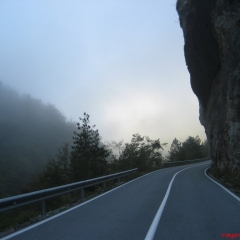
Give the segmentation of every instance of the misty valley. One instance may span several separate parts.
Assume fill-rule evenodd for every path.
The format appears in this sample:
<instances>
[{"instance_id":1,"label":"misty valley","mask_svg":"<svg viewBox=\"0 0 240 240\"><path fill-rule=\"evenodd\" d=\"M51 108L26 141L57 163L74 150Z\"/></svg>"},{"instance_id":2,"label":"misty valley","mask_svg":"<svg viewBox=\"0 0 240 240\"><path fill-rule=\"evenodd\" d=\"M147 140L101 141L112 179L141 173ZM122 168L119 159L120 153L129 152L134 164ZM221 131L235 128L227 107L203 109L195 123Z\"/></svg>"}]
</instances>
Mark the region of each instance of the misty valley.
<instances>
[{"instance_id":1,"label":"misty valley","mask_svg":"<svg viewBox=\"0 0 240 240\"><path fill-rule=\"evenodd\" d=\"M174 138L167 156L163 156L163 151L168 143L161 143L159 139L153 140L146 136L142 136L137 133L132 135L132 140L128 144L123 141L104 141L101 137L95 125L90 124L90 116L85 112L78 123L67 121L63 114L51 104L45 104L29 95L20 95L15 91L0 83L0 194L0 198L31 192L106 175L135 168L137 167L140 175L162 168L163 161L177 161L208 157L208 151L207 141L202 142L198 136L194 137L189 136L183 143ZM25 209L25 220L17 216L24 215L22 211L14 217L15 224L23 222L31 216L36 209L36 205L31 211ZM10 217L3 215L0 221L0 229L2 230L8 227L8 221L3 220ZM65 203L63 199L53 200L53 202L51 206L55 208Z\"/></svg>"}]
</instances>

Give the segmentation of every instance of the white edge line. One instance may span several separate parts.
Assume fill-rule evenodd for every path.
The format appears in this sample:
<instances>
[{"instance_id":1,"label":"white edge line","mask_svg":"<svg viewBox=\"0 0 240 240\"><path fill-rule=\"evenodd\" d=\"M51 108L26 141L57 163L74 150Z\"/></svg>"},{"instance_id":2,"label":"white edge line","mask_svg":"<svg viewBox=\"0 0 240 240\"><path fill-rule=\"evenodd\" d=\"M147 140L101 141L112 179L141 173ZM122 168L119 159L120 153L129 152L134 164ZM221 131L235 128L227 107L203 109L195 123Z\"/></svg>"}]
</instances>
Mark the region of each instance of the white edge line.
<instances>
[{"instance_id":1,"label":"white edge line","mask_svg":"<svg viewBox=\"0 0 240 240\"><path fill-rule=\"evenodd\" d=\"M11 238L24 232L36 227L49 221L60 216L69 212L75 210L75 209L80 207L105 195L121 187L139 179L155 172L163 170L165 168L161 169L151 172L139 177L132 180L119 186L104 193L89 200L78 205L60 213L48 218L30 226L16 232L6 236L2 238L0 238L0 240L6 240Z\"/></svg>"},{"instance_id":2,"label":"white edge line","mask_svg":"<svg viewBox=\"0 0 240 240\"><path fill-rule=\"evenodd\" d=\"M205 163L189 167L185 168L181 170L176 173L175 174L170 182L167 190L163 200L153 220L151 225L145 238L145 240L151 240L153 239L159 223L166 203L169 195L170 193L171 187L174 180L178 173L179 173L187 169L199 166L206 164L210 164L209 163L208 161L207 163Z\"/></svg>"},{"instance_id":3,"label":"white edge line","mask_svg":"<svg viewBox=\"0 0 240 240\"><path fill-rule=\"evenodd\" d=\"M226 188L222 185L216 181L211 178L211 177L207 175L207 170L210 168L206 168L208 169L205 169L205 175L212 181L218 185L222 188L232 196L239 201L240 201L240 198L238 197L233 193Z\"/></svg>"}]
</instances>

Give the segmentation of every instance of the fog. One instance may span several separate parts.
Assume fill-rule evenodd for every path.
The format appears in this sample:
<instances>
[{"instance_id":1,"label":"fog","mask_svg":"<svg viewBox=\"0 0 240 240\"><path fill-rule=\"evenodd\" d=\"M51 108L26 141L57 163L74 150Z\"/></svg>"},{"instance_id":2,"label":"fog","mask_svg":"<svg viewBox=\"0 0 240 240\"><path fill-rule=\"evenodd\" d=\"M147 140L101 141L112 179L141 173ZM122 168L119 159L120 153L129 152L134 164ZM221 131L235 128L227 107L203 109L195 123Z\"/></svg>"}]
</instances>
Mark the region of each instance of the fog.
<instances>
[{"instance_id":1,"label":"fog","mask_svg":"<svg viewBox=\"0 0 240 240\"><path fill-rule=\"evenodd\" d=\"M5 87L0 81L0 167L0 197L19 193L19 189L29 182L29 181L34 174L39 172L43 169L47 162L55 156L58 150L64 142L72 143L73 132L76 128L75 123L67 122L65 118L52 104L44 104L39 100L33 98L28 95L20 95L12 89Z\"/></svg>"},{"instance_id":2,"label":"fog","mask_svg":"<svg viewBox=\"0 0 240 240\"><path fill-rule=\"evenodd\" d=\"M185 62L183 49L184 43L182 32L180 28L174 0L145 1L103 0L76 1L72 0L47 0L23 1L3 0L0 3L0 26L1 30L0 47L0 138L1 182L0 197L13 194L29 181L33 172L39 172L47 161L53 157L63 142L71 142L74 125L85 112L90 115L90 123L96 125L103 142L111 140L129 142L135 133L155 139L160 139L161 143L169 143L164 152L165 156L175 136L181 143L189 136L199 136L203 141L206 137L203 128L199 122L198 100L191 90L190 79Z\"/></svg>"},{"instance_id":3,"label":"fog","mask_svg":"<svg viewBox=\"0 0 240 240\"><path fill-rule=\"evenodd\" d=\"M184 42L175 7L175 0L169 1L162 0L158 1L64 1L43 0L29 1L24 0L20 1L2 0L0 4L0 26L2 32L0 42L1 53L0 60L0 81L21 93L29 94L34 98L40 99L45 103L51 103L65 115L67 119L78 120L85 110L91 117L91 121L96 124L102 137L107 140L130 140L133 133L137 132L155 139L160 138L162 142L171 142L174 136L183 141L190 135L194 136L199 135L201 139L205 139L205 133L198 119L198 101L191 89L189 76L185 63L183 49Z\"/></svg>"}]
</instances>

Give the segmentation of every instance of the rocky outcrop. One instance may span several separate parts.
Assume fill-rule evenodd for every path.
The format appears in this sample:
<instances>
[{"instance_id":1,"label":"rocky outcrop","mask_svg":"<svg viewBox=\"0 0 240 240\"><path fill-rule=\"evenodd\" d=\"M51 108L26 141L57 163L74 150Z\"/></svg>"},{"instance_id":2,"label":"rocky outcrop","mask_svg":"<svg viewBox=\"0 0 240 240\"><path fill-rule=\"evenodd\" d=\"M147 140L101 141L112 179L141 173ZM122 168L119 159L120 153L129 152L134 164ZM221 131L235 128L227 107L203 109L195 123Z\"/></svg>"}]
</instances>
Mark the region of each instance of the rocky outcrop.
<instances>
[{"instance_id":1,"label":"rocky outcrop","mask_svg":"<svg viewBox=\"0 0 240 240\"><path fill-rule=\"evenodd\" d=\"M183 30L185 42L184 50L186 62L191 78L191 85L194 92L198 98L200 107L200 123L204 126L208 140L210 149L210 156L214 162L215 167L222 169L226 168L235 169L240 169L240 0L178 0L177 5L177 10L179 14L180 24Z\"/></svg>"}]
</instances>

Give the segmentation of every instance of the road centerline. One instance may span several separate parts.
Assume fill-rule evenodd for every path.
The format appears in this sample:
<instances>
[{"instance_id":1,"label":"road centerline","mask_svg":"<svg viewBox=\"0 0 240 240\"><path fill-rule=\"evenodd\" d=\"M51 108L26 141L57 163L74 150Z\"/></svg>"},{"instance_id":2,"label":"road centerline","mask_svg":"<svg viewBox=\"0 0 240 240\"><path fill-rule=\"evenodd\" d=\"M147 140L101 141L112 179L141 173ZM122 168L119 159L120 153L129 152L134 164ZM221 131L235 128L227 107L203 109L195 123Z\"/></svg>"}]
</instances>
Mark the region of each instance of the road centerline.
<instances>
[{"instance_id":1,"label":"road centerline","mask_svg":"<svg viewBox=\"0 0 240 240\"><path fill-rule=\"evenodd\" d=\"M189 167L183 169L174 174L173 178L172 179L169 184L168 188L165 195L157 212L155 216L149 229L145 238L145 240L153 240L156 231L160 221L164 208L168 199L173 182L176 176L181 172L190 168L196 167L199 166L206 164L210 164L209 163L208 161L207 163L205 163Z\"/></svg>"}]
</instances>

